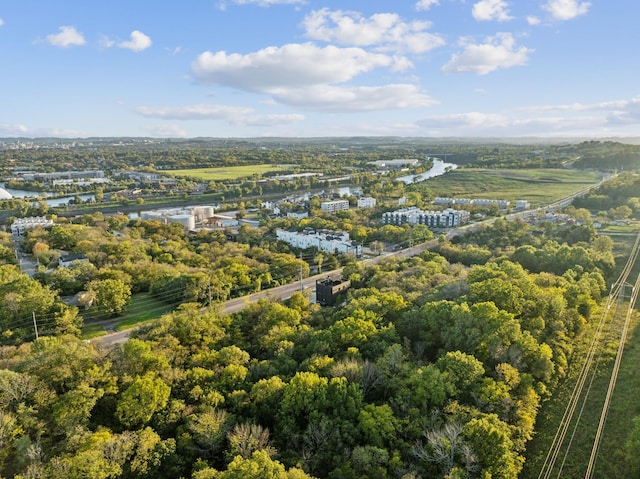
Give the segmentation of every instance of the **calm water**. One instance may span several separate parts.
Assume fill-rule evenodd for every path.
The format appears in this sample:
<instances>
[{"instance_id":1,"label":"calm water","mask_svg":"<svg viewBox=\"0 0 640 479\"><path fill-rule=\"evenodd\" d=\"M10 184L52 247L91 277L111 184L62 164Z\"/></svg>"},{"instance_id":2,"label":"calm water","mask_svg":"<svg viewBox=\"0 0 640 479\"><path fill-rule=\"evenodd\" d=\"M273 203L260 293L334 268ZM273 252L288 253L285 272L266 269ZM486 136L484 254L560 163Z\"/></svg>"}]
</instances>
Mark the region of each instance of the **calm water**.
<instances>
[{"instance_id":1,"label":"calm water","mask_svg":"<svg viewBox=\"0 0 640 479\"><path fill-rule=\"evenodd\" d=\"M451 163L447 163L443 161L438 159L434 159L432 168L425 172L417 175L409 175L396 178L400 181L406 184L410 184L424 181L430 178L442 175L458 167L458 165Z\"/></svg>"},{"instance_id":2,"label":"calm water","mask_svg":"<svg viewBox=\"0 0 640 479\"><path fill-rule=\"evenodd\" d=\"M51 193L43 192L38 192L8 188L4 188L4 183L0 183L0 187L1 187L15 198L45 198L51 195ZM95 195L91 194L81 194L79 195L75 195L51 198L46 199L46 202L49 206L54 207L65 205L76 196L80 197L84 201L91 199L95 199Z\"/></svg>"}]
</instances>

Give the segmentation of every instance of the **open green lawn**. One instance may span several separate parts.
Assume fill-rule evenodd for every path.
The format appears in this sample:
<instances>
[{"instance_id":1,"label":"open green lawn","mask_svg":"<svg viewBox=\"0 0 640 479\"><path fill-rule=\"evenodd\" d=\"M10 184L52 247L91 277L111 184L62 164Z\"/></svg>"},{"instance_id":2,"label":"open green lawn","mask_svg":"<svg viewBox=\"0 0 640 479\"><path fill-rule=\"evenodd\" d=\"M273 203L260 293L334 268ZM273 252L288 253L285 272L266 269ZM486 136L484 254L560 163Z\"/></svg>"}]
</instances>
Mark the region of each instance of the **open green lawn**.
<instances>
[{"instance_id":1,"label":"open green lawn","mask_svg":"<svg viewBox=\"0 0 640 479\"><path fill-rule=\"evenodd\" d=\"M640 227L640 222L638 221L630 220L628 224L620 225L608 225L604 227L600 231L600 233L605 234L609 233L614 234L623 234L636 235Z\"/></svg>"},{"instance_id":2,"label":"open green lawn","mask_svg":"<svg viewBox=\"0 0 640 479\"><path fill-rule=\"evenodd\" d=\"M175 305L168 304L155 298L148 293L140 293L133 296L127 310L126 314L121 317L114 329L118 331L124 330L154 320L171 311L175 308Z\"/></svg>"},{"instance_id":3,"label":"open green lawn","mask_svg":"<svg viewBox=\"0 0 640 479\"><path fill-rule=\"evenodd\" d=\"M106 333L102 325L98 324L87 324L82 328L81 339L85 340L105 335Z\"/></svg>"},{"instance_id":4,"label":"open green lawn","mask_svg":"<svg viewBox=\"0 0 640 479\"><path fill-rule=\"evenodd\" d=\"M415 186L419 188L425 188L432 196L503 199L513 201L520 199L528 200L534 207L551 203L558 199L572 194L602 179L598 174L579 170L559 169L496 170L490 169L460 168Z\"/></svg>"},{"instance_id":5,"label":"open green lawn","mask_svg":"<svg viewBox=\"0 0 640 479\"><path fill-rule=\"evenodd\" d=\"M172 170L163 170L163 173L168 173L177 176L189 177L203 181L231 180L250 177L255 174L260 175L271 172L279 171L286 167L285 165L260 164L262 165L251 165L227 167L215 168L203 168Z\"/></svg>"}]
</instances>

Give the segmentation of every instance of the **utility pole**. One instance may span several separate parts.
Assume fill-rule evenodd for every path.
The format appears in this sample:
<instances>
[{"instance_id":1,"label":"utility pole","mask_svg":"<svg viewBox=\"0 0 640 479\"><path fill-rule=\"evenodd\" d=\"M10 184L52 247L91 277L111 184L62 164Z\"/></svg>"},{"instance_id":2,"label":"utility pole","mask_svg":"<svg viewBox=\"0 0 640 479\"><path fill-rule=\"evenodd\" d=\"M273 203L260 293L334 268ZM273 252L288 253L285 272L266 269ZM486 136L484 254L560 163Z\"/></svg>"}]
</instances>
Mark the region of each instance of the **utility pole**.
<instances>
[{"instance_id":1,"label":"utility pole","mask_svg":"<svg viewBox=\"0 0 640 479\"><path fill-rule=\"evenodd\" d=\"M303 265L302 260L303 262L302 256L302 252L300 252L300 291L304 291L303 282Z\"/></svg>"},{"instance_id":2,"label":"utility pole","mask_svg":"<svg viewBox=\"0 0 640 479\"><path fill-rule=\"evenodd\" d=\"M33 310L32 314L34 327L35 332L35 336L36 340L40 337L39 336L37 325L35 312Z\"/></svg>"}]
</instances>

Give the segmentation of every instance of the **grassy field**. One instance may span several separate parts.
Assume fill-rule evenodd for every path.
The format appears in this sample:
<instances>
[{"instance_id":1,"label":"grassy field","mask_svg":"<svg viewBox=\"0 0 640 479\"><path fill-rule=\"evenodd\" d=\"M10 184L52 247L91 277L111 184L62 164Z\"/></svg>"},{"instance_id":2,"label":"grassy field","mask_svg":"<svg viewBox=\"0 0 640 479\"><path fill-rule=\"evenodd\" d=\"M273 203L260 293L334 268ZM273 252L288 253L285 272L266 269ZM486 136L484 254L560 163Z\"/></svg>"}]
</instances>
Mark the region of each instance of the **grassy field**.
<instances>
[{"instance_id":1,"label":"grassy field","mask_svg":"<svg viewBox=\"0 0 640 479\"><path fill-rule=\"evenodd\" d=\"M155 298L148 293L140 293L133 296L125 315L120 318L114 329L117 331L128 329L154 320L171 311L175 308L175 305L168 304Z\"/></svg>"},{"instance_id":2,"label":"grassy field","mask_svg":"<svg viewBox=\"0 0 640 479\"><path fill-rule=\"evenodd\" d=\"M434 196L477 198L505 199L513 202L518 199L528 200L534 207L551 203L558 199L580 190L600 180L600 176L594 173L576 170L558 169L499 170L460 168L415 186L419 188L425 188Z\"/></svg>"},{"instance_id":3,"label":"grassy field","mask_svg":"<svg viewBox=\"0 0 640 479\"><path fill-rule=\"evenodd\" d=\"M177 306L168 304L153 297L148 293L140 293L132 296L127 312L121 316L107 320L97 321L93 321L84 325L82 332L81 338L86 340L107 334L107 329L112 329L116 331L120 331L134 327L157 319L163 315L173 310Z\"/></svg>"},{"instance_id":4,"label":"grassy field","mask_svg":"<svg viewBox=\"0 0 640 479\"><path fill-rule=\"evenodd\" d=\"M255 174L260 175L271 172L276 172L281 170L285 167L281 165L261 164L263 165L251 165L216 168L202 168L174 170L163 170L163 173L168 173L177 176L188 177L204 181L232 180L250 177Z\"/></svg>"},{"instance_id":5,"label":"grassy field","mask_svg":"<svg viewBox=\"0 0 640 479\"><path fill-rule=\"evenodd\" d=\"M87 324L82 328L81 339L85 340L90 339L101 336L107 334L102 325L98 324Z\"/></svg>"}]
</instances>

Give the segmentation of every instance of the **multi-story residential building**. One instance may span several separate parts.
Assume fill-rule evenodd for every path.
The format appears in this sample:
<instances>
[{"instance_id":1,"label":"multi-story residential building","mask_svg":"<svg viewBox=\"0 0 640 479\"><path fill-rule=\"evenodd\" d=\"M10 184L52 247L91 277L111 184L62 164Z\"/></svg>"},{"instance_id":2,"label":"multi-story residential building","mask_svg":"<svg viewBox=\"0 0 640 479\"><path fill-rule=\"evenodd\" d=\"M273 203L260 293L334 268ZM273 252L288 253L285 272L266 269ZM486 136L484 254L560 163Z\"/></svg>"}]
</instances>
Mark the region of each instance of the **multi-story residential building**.
<instances>
[{"instance_id":1,"label":"multi-story residential building","mask_svg":"<svg viewBox=\"0 0 640 479\"><path fill-rule=\"evenodd\" d=\"M335 200L331 201L321 202L321 210L326 212L333 213L337 211L344 210L349 210L349 204L348 200Z\"/></svg>"},{"instance_id":2,"label":"multi-story residential building","mask_svg":"<svg viewBox=\"0 0 640 479\"><path fill-rule=\"evenodd\" d=\"M497 205L500 209L505 209L509 207L510 203L508 200L486 199L453 198L447 197L436 197L433 201L433 205L463 205L484 206L488 206Z\"/></svg>"},{"instance_id":3,"label":"multi-story residential building","mask_svg":"<svg viewBox=\"0 0 640 479\"><path fill-rule=\"evenodd\" d=\"M358 208L373 208L375 207L377 202L375 198L371 197L362 197L357 200L357 204Z\"/></svg>"},{"instance_id":4,"label":"multi-story residential building","mask_svg":"<svg viewBox=\"0 0 640 479\"><path fill-rule=\"evenodd\" d=\"M55 222L43 216L34 217L20 218L16 219L11 225L11 232L14 237L22 237L27 230L32 229L37 227L41 227L46 228L55 225Z\"/></svg>"},{"instance_id":5,"label":"multi-story residential building","mask_svg":"<svg viewBox=\"0 0 640 479\"><path fill-rule=\"evenodd\" d=\"M277 229L276 234L277 239L285 242L294 247L302 249L313 248L323 251L333 253L352 254L359 258L362 254L362 244L349 239L349 233L325 230L317 231L311 228L306 228L301 232Z\"/></svg>"},{"instance_id":6,"label":"multi-story residential building","mask_svg":"<svg viewBox=\"0 0 640 479\"><path fill-rule=\"evenodd\" d=\"M308 211L295 211L291 212L287 212L286 216L289 217L299 219L309 218L309 214Z\"/></svg>"},{"instance_id":7,"label":"multi-story residential building","mask_svg":"<svg viewBox=\"0 0 640 479\"><path fill-rule=\"evenodd\" d=\"M471 201L474 206L488 206L497 205L501 209L507 209L510 205L510 201L506 200L486 199L475 199Z\"/></svg>"},{"instance_id":8,"label":"multi-story residential building","mask_svg":"<svg viewBox=\"0 0 640 479\"><path fill-rule=\"evenodd\" d=\"M443 228L451 228L468 222L470 215L467 211L448 208L442 211L423 211L416 207L412 207L384 213L382 219L384 224L402 225L406 223L411 225L422 224L430 227Z\"/></svg>"}]
</instances>

